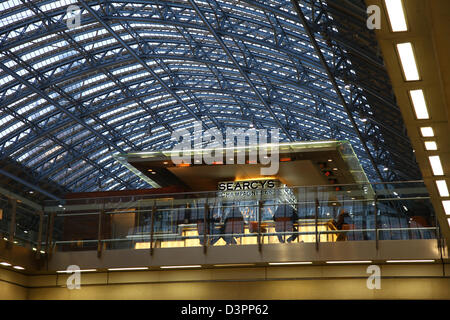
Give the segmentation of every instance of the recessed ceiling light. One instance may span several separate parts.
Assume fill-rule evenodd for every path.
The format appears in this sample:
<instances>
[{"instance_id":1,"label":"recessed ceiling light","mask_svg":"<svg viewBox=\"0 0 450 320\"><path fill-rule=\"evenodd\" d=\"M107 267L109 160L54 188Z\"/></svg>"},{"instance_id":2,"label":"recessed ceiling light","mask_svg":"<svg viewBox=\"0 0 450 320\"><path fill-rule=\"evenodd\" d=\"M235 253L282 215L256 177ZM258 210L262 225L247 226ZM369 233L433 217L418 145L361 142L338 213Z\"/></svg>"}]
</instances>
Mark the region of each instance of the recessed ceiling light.
<instances>
[{"instance_id":1,"label":"recessed ceiling light","mask_svg":"<svg viewBox=\"0 0 450 320\"><path fill-rule=\"evenodd\" d=\"M373 262L368 260L365 260L361 261L326 261L326 263L331 264L347 264L347 263L351 264L355 263L353 264L359 264L359 263L363 264L367 263L371 263Z\"/></svg>"},{"instance_id":2,"label":"recessed ceiling light","mask_svg":"<svg viewBox=\"0 0 450 320\"><path fill-rule=\"evenodd\" d=\"M416 81L420 80L420 78L412 45L410 42L405 43L401 43L397 44L397 48L405 78L408 81Z\"/></svg>"},{"instance_id":3,"label":"recessed ceiling light","mask_svg":"<svg viewBox=\"0 0 450 320\"><path fill-rule=\"evenodd\" d=\"M447 184L445 180L437 180L436 183L439 193L441 197L450 197L449 192Z\"/></svg>"},{"instance_id":4,"label":"recessed ceiling light","mask_svg":"<svg viewBox=\"0 0 450 320\"><path fill-rule=\"evenodd\" d=\"M429 159L432 169L433 173L435 176L439 176L444 175L444 174L440 158L439 156L430 156Z\"/></svg>"},{"instance_id":5,"label":"recessed ceiling light","mask_svg":"<svg viewBox=\"0 0 450 320\"><path fill-rule=\"evenodd\" d=\"M15 266L12 268L19 270L25 270L25 268L20 266Z\"/></svg>"},{"instance_id":6,"label":"recessed ceiling light","mask_svg":"<svg viewBox=\"0 0 450 320\"><path fill-rule=\"evenodd\" d=\"M126 268L108 268L108 271L128 271L143 270L147 270L150 268L146 267L130 267Z\"/></svg>"},{"instance_id":7,"label":"recessed ceiling light","mask_svg":"<svg viewBox=\"0 0 450 320\"><path fill-rule=\"evenodd\" d=\"M58 273L73 273L77 271L80 272L94 272L98 270L95 269L82 269L78 270L65 270L55 271Z\"/></svg>"},{"instance_id":8,"label":"recessed ceiling light","mask_svg":"<svg viewBox=\"0 0 450 320\"><path fill-rule=\"evenodd\" d=\"M10 266L12 265L6 262L1 262L0 265L6 266Z\"/></svg>"},{"instance_id":9,"label":"recessed ceiling light","mask_svg":"<svg viewBox=\"0 0 450 320\"><path fill-rule=\"evenodd\" d=\"M312 264L312 262L270 262L269 265L305 265Z\"/></svg>"},{"instance_id":10,"label":"recessed ceiling light","mask_svg":"<svg viewBox=\"0 0 450 320\"><path fill-rule=\"evenodd\" d=\"M432 127L421 127L421 133L423 137L434 137L434 131Z\"/></svg>"},{"instance_id":11,"label":"recessed ceiling light","mask_svg":"<svg viewBox=\"0 0 450 320\"><path fill-rule=\"evenodd\" d=\"M186 268L201 268L201 265L188 265L184 266L162 266L159 268L164 269L169 269Z\"/></svg>"},{"instance_id":12,"label":"recessed ceiling light","mask_svg":"<svg viewBox=\"0 0 450 320\"><path fill-rule=\"evenodd\" d=\"M393 32L403 32L408 30L407 24L406 21L406 17L403 6L401 0L385 0L385 4L387 9L388 14L391 27Z\"/></svg>"},{"instance_id":13,"label":"recessed ceiling light","mask_svg":"<svg viewBox=\"0 0 450 320\"><path fill-rule=\"evenodd\" d=\"M431 151L433 151L438 150L437 143L434 141L427 141L426 140L425 145L426 150Z\"/></svg>"},{"instance_id":14,"label":"recessed ceiling light","mask_svg":"<svg viewBox=\"0 0 450 320\"><path fill-rule=\"evenodd\" d=\"M429 115L424 95L423 90L419 89L420 90L411 90L410 93L411 98L413 102L413 104L417 119L429 119Z\"/></svg>"},{"instance_id":15,"label":"recessed ceiling light","mask_svg":"<svg viewBox=\"0 0 450 320\"><path fill-rule=\"evenodd\" d=\"M385 262L390 263L420 263L435 262L435 260L388 260Z\"/></svg>"},{"instance_id":16,"label":"recessed ceiling light","mask_svg":"<svg viewBox=\"0 0 450 320\"><path fill-rule=\"evenodd\" d=\"M255 266L255 264L217 264L213 266L218 267L238 267L251 266Z\"/></svg>"},{"instance_id":17,"label":"recessed ceiling light","mask_svg":"<svg viewBox=\"0 0 450 320\"><path fill-rule=\"evenodd\" d=\"M446 215L450 215L450 200L446 200L442 201L442 202Z\"/></svg>"}]
</instances>

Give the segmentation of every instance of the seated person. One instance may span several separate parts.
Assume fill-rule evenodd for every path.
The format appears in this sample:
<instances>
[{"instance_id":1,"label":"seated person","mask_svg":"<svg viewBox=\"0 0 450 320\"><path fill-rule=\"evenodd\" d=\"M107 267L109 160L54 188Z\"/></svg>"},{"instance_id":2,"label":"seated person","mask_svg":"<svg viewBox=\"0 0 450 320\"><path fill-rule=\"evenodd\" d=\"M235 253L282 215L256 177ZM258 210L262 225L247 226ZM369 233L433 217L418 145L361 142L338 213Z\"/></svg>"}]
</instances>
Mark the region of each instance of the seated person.
<instances>
[{"instance_id":1,"label":"seated person","mask_svg":"<svg viewBox=\"0 0 450 320\"><path fill-rule=\"evenodd\" d=\"M233 233L244 234L244 219L240 210L237 206L233 205L232 207L227 208L225 215L223 233L227 235L223 237L227 244L236 244L235 236L229 234L235 234Z\"/></svg>"},{"instance_id":2,"label":"seated person","mask_svg":"<svg viewBox=\"0 0 450 320\"><path fill-rule=\"evenodd\" d=\"M213 211L210 207L207 213L206 220L206 227L205 224L205 204L198 204L197 207L193 208L191 214L197 224L197 229L199 237L200 244L203 245L205 244L204 239L205 241L205 233L208 235L220 234L222 232L215 228L216 223L221 221L217 217L211 217L211 212ZM209 238L209 245L214 245L220 238L220 236L209 237L207 236L207 242Z\"/></svg>"},{"instance_id":3,"label":"seated person","mask_svg":"<svg viewBox=\"0 0 450 320\"><path fill-rule=\"evenodd\" d=\"M342 208L336 220L333 220L333 224L336 228L338 230L342 230L345 223L346 218L350 218L349 214L344 210L346 209ZM336 241L342 241L346 240L346 234L344 233L339 233L337 237Z\"/></svg>"},{"instance_id":4,"label":"seated person","mask_svg":"<svg viewBox=\"0 0 450 320\"><path fill-rule=\"evenodd\" d=\"M275 223L275 230L278 234L277 235L280 243L285 243L285 235L280 233L287 232L295 232L299 231L295 228L294 224L298 219L297 213L295 209L291 205L287 204L279 204L273 216L273 219ZM287 240L288 244L293 241L298 237L298 234L292 234Z\"/></svg>"}]
</instances>

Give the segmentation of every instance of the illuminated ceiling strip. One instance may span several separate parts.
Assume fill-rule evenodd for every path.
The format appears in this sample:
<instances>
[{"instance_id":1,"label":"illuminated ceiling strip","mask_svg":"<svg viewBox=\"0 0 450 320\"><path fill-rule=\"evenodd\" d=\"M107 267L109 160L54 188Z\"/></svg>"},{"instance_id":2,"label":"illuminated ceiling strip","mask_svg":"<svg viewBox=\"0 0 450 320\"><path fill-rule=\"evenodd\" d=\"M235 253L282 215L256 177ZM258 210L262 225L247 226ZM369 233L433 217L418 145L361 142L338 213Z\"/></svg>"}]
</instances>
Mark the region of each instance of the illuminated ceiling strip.
<instances>
[{"instance_id":1,"label":"illuminated ceiling strip","mask_svg":"<svg viewBox=\"0 0 450 320\"><path fill-rule=\"evenodd\" d=\"M422 136L425 137L434 137L434 131L432 127L422 127L420 128Z\"/></svg>"},{"instance_id":2,"label":"illuminated ceiling strip","mask_svg":"<svg viewBox=\"0 0 450 320\"><path fill-rule=\"evenodd\" d=\"M450 196L447 184L445 180L437 180L436 183L439 193L441 197L448 197Z\"/></svg>"},{"instance_id":3,"label":"illuminated ceiling strip","mask_svg":"<svg viewBox=\"0 0 450 320\"><path fill-rule=\"evenodd\" d=\"M427 106L424 95L423 90L419 89L420 90L411 90L410 93L414 108L417 119L423 120L426 119L430 119L429 114Z\"/></svg>"},{"instance_id":4,"label":"illuminated ceiling strip","mask_svg":"<svg viewBox=\"0 0 450 320\"><path fill-rule=\"evenodd\" d=\"M397 49L405 78L408 81L416 81L420 80L419 72L418 69L413 49L412 44L409 42L405 43L401 43L397 44Z\"/></svg>"},{"instance_id":5,"label":"illuminated ceiling strip","mask_svg":"<svg viewBox=\"0 0 450 320\"><path fill-rule=\"evenodd\" d=\"M368 260L365 260L361 261L326 261L327 264L345 264L349 263L347 264L354 263L356 264L361 263L371 263L373 262Z\"/></svg>"},{"instance_id":6,"label":"illuminated ceiling strip","mask_svg":"<svg viewBox=\"0 0 450 320\"><path fill-rule=\"evenodd\" d=\"M312 264L312 262L270 262L269 265L307 265Z\"/></svg>"},{"instance_id":7,"label":"illuminated ceiling strip","mask_svg":"<svg viewBox=\"0 0 450 320\"><path fill-rule=\"evenodd\" d=\"M129 267L127 268L109 268L106 270L111 271L132 271L143 270L147 270L150 268L146 267Z\"/></svg>"},{"instance_id":8,"label":"illuminated ceiling strip","mask_svg":"<svg viewBox=\"0 0 450 320\"><path fill-rule=\"evenodd\" d=\"M390 263L424 263L435 262L435 260L388 260L385 262Z\"/></svg>"},{"instance_id":9,"label":"illuminated ceiling strip","mask_svg":"<svg viewBox=\"0 0 450 320\"><path fill-rule=\"evenodd\" d=\"M159 268L164 269L170 269L187 268L201 268L201 265L188 265L184 266L162 266Z\"/></svg>"},{"instance_id":10,"label":"illuminated ceiling strip","mask_svg":"<svg viewBox=\"0 0 450 320\"><path fill-rule=\"evenodd\" d=\"M429 156L429 160L432 168L433 173L435 176L439 176L444 175L444 173L441 161L439 156Z\"/></svg>"},{"instance_id":11,"label":"illuminated ceiling strip","mask_svg":"<svg viewBox=\"0 0 450 320\"><path fill-rule=\"evenodd\" d=\"M434 141L427 141L423 144L425 144L425 147L427 151L434 151L438 150L437 143Z\"/></svg>"},{"instance_id":12,"label":"illuminated ceiling strip","mask_svg":"<svg viewBox=\"0 0 450 320\"><path fill-rule=\"evenodd\" d=\"M74 273L78 271L79 272L95 272L98 270L96 269L83 269L79 270L65 270L55 271L58 273L70 273L70 274Z\"/></svg>"},{"instance_id":13,"label":"illuminated ceiling strip","mask_svg":"<svg viewBox=\"0 0 450 320\"><path fill-rule=\"evenodd\" d=\"M444 209L445 213L450 216L450 200L446 200L442 201L442 202Z\"/></svg>"},{"instance_id":14,"label":"illuminated ceiling strip","mask_svg":"<svg viewBox=\"0 0 450 320\"><path fill-rule=\"evenodd\" d=\"M391 26L393 32L403 32L408 30L408 28L406 20L406 16L402 2L402 0L385 0L385 4L388 12L389 19Z\"/></svg>"}]
</instances>

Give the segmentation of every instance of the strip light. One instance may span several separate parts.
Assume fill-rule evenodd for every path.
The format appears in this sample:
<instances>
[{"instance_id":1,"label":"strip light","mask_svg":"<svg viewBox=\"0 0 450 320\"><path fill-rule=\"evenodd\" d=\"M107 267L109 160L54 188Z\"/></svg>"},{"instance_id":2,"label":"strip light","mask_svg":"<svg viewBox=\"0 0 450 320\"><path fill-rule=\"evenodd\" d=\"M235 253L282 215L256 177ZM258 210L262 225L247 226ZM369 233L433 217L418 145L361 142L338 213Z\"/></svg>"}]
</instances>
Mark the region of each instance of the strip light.
<instances>
[{"instance_id":1,"label":"strip light","mask_svg":"<svg viewBox=\"0 0 450 320\"><path fill-rule=\"evenodd\" d=\"M445 180L437 180L436 183L439 193L441 197L448 197L450 196L447 184Z\"/></svg>"},{"instance_id":2,"label":"strip light","mask_svg":"<svg viewBox=\"0 0 450 320\"><path fill-rule=\"evenodd\" d=\"M238 267L251 266L255 266L255 264L217 264L213 266L216 267Z\"/></svg>"},{"instance_id":3,"label":"strip light","mask_svg":"<svg viewBox=\"0 0 450 320\"><path fill-rule=\"evenodd\" d=\"M159 268L164 269L169 269L186 268L201 268L201 265L188 265L184 266L162 266Z\"/></svg>"},{"instance_id":4,"label":"strip light","mask_svg":"<svg viewBox=\"0 0 450 320\"><path fill-rule=\"evenodd\" d=\"M439 176L444 175L444 174L440 158L439 156L429 156L429 160L433 171L433 173L435 176Z\"/></svg>"},{"instance_id":5,"label":"strip light","mask_svg":"<svg viewBox=\"0 0 450 320\"><path fill-rule=\"evenodd\" d=\"M346 264L353 263L357 264L362 263L372 263L372 261L328 261L325 263L332 264Z\"/></svg>"},{"instance_id":6,"label":"strip light","mask_svg":"<svg viewBox=\"0 0 450 320\"><path fill-rule=\"evenodd\" d=\"M0 265L7 266L11 266L11 264L6 262L1 262Z\"/></svg>"},{"instance_id":7,"label":"strip light","mask_svg":"<svg viewBox=\"0 0 450 320\"><path fill-rule=\"evenodd\" d=\"M312 264L312 262L270 262L269 265L305 265Z\"/></svg>"},{"instance_id":8,"label":"strip light","mask_svg":"<svg viewBox=\"0 0 450 320\"><path fill-rule=\"evenodd\" d=\"M108 268L108 271L125 271L142 270L147 270L150 268L146 267L130 267L126 268Z\"/></svg>"},{"instance_id":9,"label":"strip light","mask_svg":"<svg viewBox=\"0 0 450 320\"><path fill-rule=\"evenodd\" d=\"M417 119L430 119L424 95L423 90L419 89L420 90L411 90L410 93Z\"/></svg>"},{"instance_id":10,"label":"strip light","mask_svg":"<svg viewBox=\"0 0 450 320\"><path fill-rule=\"evenodd\" d=\"M385 262L390 263L426 263L435 262L435 260L388 260Z\"/></svg>"},{"instance_id":11,"label":"strip light","mask_svg":"<svg viewBox=\"0 0 450 320\"><path fill-rule=\"evenodd\" d=\"M19 270L25 270L25 268L20 266L15 266L12 268Z\"/></svg>"},{"instance_id":12,"label":"strip light","mask_svg":"<svg viewBox=\"0 0 450 320\"><path fill-rule=\"evenodd\" d=\"M420 78L414 53L412 45L409 41L406 43L401 43L397 44L397 49L400 59L403 71L406 81L416 81L420 80Z\"/></svg>"},{"instance_id":13,"label":"strip light","mask_svg":"<svg viewBox=\"0 0 450 320\"><path fill-rule=\"evenodd\" d=\"M98 270L96 269L83 269L81 270L65 270L55 271L58 273L67 273L84 272L94 272Z\"/></svg>"},{"instance_id":14,"label":"strip light","mask_svg":"<svg viewBox=\"0 0 450 320\"><path fill-rule=\"evenodd\" d=\"M406 21L406 17L403 6L401 0L385 0L385 4L387 9L390 22L391 26L393 32L403 32L408 30L407 24Z\"/></svg>"}]
</instances>

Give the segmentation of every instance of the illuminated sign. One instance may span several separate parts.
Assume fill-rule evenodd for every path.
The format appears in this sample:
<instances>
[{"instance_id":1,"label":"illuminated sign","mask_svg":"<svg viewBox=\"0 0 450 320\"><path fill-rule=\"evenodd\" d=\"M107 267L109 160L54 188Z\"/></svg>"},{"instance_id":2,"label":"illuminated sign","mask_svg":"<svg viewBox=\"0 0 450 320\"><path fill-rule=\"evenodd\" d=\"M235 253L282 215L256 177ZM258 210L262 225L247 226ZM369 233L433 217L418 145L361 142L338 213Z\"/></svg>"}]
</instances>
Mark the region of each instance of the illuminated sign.
<instances>
[{"instance_id":1,"label":"illuminated sign","mask_svg":"<svg viewBox=\"0 0 450 320\"><path fill-rule=\"evenodd\" d=\"M264 198L268 196L274 196L276 188L280 187L280 183L278 180L257 179L253 180L238 181L224 182L219 182L218 189L220 192L219 196L230 199L251 199Z\"/></svg>"}]
</instances>

